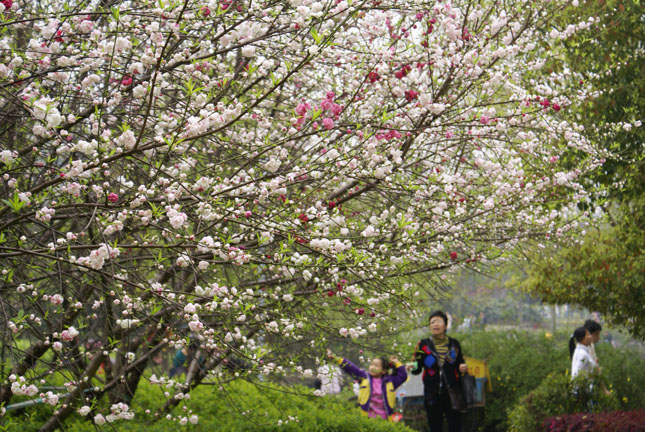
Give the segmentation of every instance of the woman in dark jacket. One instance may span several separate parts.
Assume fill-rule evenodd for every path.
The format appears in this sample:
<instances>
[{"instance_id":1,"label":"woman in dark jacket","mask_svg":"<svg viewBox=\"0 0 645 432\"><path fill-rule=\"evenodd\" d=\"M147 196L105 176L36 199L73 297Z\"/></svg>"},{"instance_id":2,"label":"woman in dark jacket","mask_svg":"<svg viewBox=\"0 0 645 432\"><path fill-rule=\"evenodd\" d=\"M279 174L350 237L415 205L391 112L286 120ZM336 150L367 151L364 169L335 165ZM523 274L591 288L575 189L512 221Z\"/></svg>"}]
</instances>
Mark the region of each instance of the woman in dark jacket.
<instances>
[{"instance_id":1,"label":"woman in dark jacket","mask_svg":"<svg viewBox=\"0 0 645 432\"><path fill-rule=\"evenodd\" d=\"M423 372L422 378L424 386L424 403L431 432L442 432L443 416L447 419L449 432L462 432L462 414L452 410L446 386L460 388L460 375L467 372L467 366L464 359L459 342L455 339L446 336L447 318L446 314L440 310L430 314L429 325L432 337L421 340L417 345L415 352L415 364L411 373L415 375Z\"/></svg>"}]
</instances>

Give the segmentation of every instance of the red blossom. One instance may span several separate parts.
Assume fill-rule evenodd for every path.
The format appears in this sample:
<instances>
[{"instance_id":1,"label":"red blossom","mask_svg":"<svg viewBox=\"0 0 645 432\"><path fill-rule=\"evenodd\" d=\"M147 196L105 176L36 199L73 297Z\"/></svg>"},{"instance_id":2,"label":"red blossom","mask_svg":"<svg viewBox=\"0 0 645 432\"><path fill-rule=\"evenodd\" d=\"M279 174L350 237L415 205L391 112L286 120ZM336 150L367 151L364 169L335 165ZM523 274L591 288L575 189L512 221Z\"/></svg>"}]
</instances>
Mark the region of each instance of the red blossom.
<instances>
[{"instance_id":1,"label":"red blossom","mask_svg":"<svg viewBox=\"0 0 645 432\"><path fill-rule=\"evenodd\" d=\"M417 92L413 90L407 90L405 93L405 97L408 102L410 102L418 98L419 92Z\"/></svg>"},{"instance_id":2,"label":"red blossom","mask_svg":"<svg viewBox=\"0 0 645 432\"><path fill-rule=\"evenodd\" d=\"M408 75L412 68L408 63L408 65L404 65L400 70L395 73L395 77L399 79L401 79L404 77Z\"/></svg>"},{"instance_id":3,"label":"red blossom","mask_svg":"<svg viewBox=\"0 0 645 432\"><path fill-rule=\"evenodd\" d=\"M458 253L454 251L450 253L450 257L452 260L456 260L458 256L457 254Z\"/></svg>"},{"instance_id":4,"label":"red blossom","mask_svg":"<svg viewBox=\"0 0 645 432\"><path fill-rule=\"evenodd\" d=\"M107 197L108 201L109 201L112 203L116 203L119 199L118 195L115 193L109 193Z\"/></svg>"},{"instance_id":5,"label":"red blossom","mask_svg":"<svg viewBox=\"0 0 645 432\"><path fill-rule=\"evenodd\" d=\"M13 1L11 0L1 0L0 3L2 3L5 7L5 9L10 9L12 7Z\"/></svg>"}]
</instances>

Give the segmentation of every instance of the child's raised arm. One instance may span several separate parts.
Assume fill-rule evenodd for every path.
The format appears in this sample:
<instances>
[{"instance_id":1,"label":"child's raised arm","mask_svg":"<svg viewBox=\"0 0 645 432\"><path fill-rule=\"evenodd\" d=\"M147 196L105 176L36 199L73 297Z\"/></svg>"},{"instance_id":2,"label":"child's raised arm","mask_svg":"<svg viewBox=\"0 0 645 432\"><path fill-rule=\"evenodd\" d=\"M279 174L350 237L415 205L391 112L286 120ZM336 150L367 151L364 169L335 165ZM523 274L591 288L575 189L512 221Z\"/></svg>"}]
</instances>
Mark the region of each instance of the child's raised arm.
<instances>
[{"instance_id":1,"label":"child's raised arm","mask_svg":"<svg viewBox=\"0 0 645 432\"><path fill-rule=\"evenodd\" d=\"M393 365L395 369L395 373L392 379L392 381L394 388L397 388L404 383L407 379L407 372L404 364L401 363L395 356L391 356L389 359Z\"/></svg>"},{"instance_id":2,"label":"child's raised arm","mask_svg":"<svg viewBox=\"0 0 645 432\"><path fill-rule=\"evenodd\" d=\"M331 360L335 361L340 366L342 370L356 378L367 378L367 372L361 369L357 366L347 359L335 356L329 349L327 352L327 357Z\"/></svg>"}]
</instances>

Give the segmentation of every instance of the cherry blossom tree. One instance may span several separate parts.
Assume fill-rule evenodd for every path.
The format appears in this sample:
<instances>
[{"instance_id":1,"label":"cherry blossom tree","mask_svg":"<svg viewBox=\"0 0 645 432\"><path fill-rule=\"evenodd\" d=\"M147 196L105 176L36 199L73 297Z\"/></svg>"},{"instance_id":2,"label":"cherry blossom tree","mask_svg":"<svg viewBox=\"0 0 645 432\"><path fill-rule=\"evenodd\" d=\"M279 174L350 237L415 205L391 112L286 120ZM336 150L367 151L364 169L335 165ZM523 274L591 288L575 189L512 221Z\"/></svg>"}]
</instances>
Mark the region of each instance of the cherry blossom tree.
<instances>
[{"instance_id":1,"label":"cherry blossom tree","mask_svg":"<svg viewBox=\"0 0 645 432\"><path fill-rule=\"evenodd\" d=\"M548 57L559 56L559 42L590 27L588 20L557 29L552 20L567 2L548 1L288 0L134 1L2 1L0 47L2 203L0 207L1 319L2 357L0 405L19 395L37 396L53 374L65 376L70 393L65 400L47 397L53 413L41 430L52 430L75 412L91 416L97 424L133 417L126 403L136 403L136 386L142 378L170 389L167 404L158 408L163 415L204 379L221 379L223 362L241 358L253 374L311 373L298 365L299 356L321 357L327 341L338 338L366 339L391 330L394 312L417 321L416 299L435 293L449 272L501 257L525 239L557 237L578 226L575 203L587 196L578 178L601 164L604 157L562 113L588 93L573 72L544 70ZM143 373L161 350L180 348L195 341L199 348L184 381ZM572 147L589 156L567 170L555 162ZM107 365L103 382L94 379L101 364ZM106 397L112 410L91 405Z\"/></svg>"}]
</instances>

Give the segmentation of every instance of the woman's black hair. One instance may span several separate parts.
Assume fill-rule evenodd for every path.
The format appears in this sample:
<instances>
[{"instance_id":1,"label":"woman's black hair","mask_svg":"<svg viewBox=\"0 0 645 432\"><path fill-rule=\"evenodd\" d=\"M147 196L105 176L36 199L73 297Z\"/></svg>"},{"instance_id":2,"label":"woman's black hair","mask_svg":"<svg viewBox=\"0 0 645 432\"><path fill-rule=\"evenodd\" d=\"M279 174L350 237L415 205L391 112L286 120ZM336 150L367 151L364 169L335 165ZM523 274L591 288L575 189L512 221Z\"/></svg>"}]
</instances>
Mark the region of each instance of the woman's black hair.
<instances>
[{"instance_id":1,"label":"woman's black hair","mask_svg":"<svg viewBox=\"0 0 645 432\"><path fill-rule=\"evenodd\" d=\"M585 328L592 334L598 332L602 331L602 325L596 321L589 319L587 320L586 320L583 326Z\"/></svg>"},{"instance_id":2,"label":"woman's black hair","mask_svg":"<svg viewBox=\"0 0 645 432\"><path fill-rule=\"evenodd\" d=\"M382 365L383 373L385 375L389 375L391 366L389 361L387 358L383 357L379 357L380 360Z\"/></svg>"},{"instance_id":3,"label":"woman's black hair","mask_svg":"<svg viewBox=\"0 0 645 432\"><path fill-rule=\"evenodd\" d=\"M446 314L442 311L438 310L431 314L428 320L429 323L434 317L441 317L444 321L444 322L447 327L448 322L448 318Z\"/></svg>"},{"instance_id":4,"label":"woman's black hair","mask_svg":"<svg viewBox=\"0 0 645 432\"><path fill-rule=\"evenodd\" d=\"M584 326L576 329L571 337L569 341L569 345L570 357L572 359L576 347L576 343L581 342L584 338L589 330L585 327Z\"/></svg>"}]
</instances>

